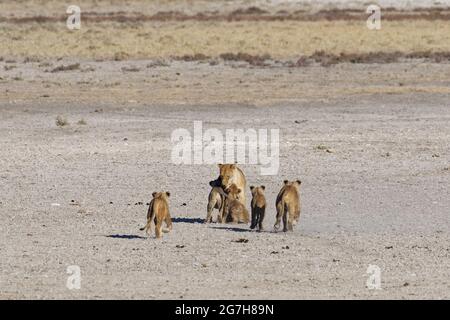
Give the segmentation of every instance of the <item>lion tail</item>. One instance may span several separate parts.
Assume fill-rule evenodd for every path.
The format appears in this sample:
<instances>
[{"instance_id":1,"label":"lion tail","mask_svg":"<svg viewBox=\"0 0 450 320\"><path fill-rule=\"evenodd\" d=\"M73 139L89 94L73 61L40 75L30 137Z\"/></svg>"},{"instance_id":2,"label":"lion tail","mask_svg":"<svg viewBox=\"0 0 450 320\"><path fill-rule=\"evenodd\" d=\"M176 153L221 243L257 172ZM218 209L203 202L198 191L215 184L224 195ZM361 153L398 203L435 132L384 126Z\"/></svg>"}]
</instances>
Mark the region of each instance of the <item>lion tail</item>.
<instances>
[{"instance_id":1,"label":"lion tail","mask_svg":"<svg viewBox=\"0 0 450 320\"><path fill-rule=\"evenodd\" d=\"M152 205L150 205L148 214L147 215L148 218L147 221L146 225L142 228L140 228L140 231L146 230L146 233L149 234L151 233L151 224L154 219L155 215L155 213Z\"/></svg>"}]
</instances>

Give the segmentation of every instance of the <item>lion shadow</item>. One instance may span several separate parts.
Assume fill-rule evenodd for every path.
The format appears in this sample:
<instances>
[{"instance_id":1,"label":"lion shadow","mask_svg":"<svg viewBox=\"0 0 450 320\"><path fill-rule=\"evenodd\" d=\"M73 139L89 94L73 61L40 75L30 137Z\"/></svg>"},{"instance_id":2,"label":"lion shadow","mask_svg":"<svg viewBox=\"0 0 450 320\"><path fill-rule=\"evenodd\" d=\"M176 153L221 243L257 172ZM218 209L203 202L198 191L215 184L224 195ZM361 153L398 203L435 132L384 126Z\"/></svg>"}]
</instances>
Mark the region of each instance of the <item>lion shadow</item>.
<instances>
[{"instance_id":1,"label":"lion shadow","mask_svg":"<svg viewBox=\"0 0 450 320\"><path fill-rule=\"evenodd\" d=\"M111 238L122 239L126 239L130 240L135 239L146 239L146 237L144 237L137 235L118 234L112 234L114 235L108 235L105 237Z\"/></svg>"},{"instance_id":2,"label":"lion shadow","mask_svg":"<svg viewBox=\"0 0 450 320\"><path fill-rule=\"evenodd\" d=\"M178 217L176 218L172 218L172 222L175 223L189 223L194 224L198 223L202 224L206 221L204 220L206 219L198 218L182 217Z\"/></svg>"},{"instance_id":3,"label":"lion shadow","mask_svg":"<svg viewBox=\"0 0 450 320\"><path fill-rule=\"evenodd\" d=\"M219 227L213 226L209 228L228 231L239 232L255 232L254 230L241 228L237 227Z\"/></svg>"}]
</instances>

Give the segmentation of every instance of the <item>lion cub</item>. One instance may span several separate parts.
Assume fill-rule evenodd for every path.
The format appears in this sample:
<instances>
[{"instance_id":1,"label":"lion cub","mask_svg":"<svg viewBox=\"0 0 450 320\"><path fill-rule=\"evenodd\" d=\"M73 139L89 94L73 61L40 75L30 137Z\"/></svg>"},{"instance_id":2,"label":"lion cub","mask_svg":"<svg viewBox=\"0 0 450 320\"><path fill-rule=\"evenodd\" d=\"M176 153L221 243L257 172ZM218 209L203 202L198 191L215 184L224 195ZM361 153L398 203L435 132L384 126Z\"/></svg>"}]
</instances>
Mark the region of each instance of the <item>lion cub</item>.
<instances>
[{"instance_id":1,"label":"lion cub","mask_svg":"<svg viewBox=\"0 0 450 320\"><path fill-rule=\"evenodd\" d=\"M152 194L153 198L150 203L147 215L147 225L139 230L145 230L147 234L151 234L151 224L153 220L155 224L155 230L156 238L161 238L161 232L170 232L172 229L172 222L169 211L168 199L171 193L167 192L153 192ZM163 230L162 226L163 220L168 228Z\"/></svg>"},{"instance_id":2,"label":"lion cub","mask_svg":"<svg viewBox=\"0 0 450 320\"><path fill-rule=\"evenodd\" d=\"M283 230L284 232L293 230L293 225L296 225L299 219L300 213L300 205L301 207L299 189L301 184L301 180L290 182L285 179L284 184L279 193L276 199L276 209L277 211L276 222L274 226L275 230L279 229L281 221L281 218L283 218Z\"/></svg>"},{"instance_id":3,"label":"lion cub","mask_svg":"<svg viewBox=\"0 0 450 320\"><path fill-rule=\"evenodd\" d=\"M265 195L264 194L265 187L266 186L262 185L259 187L250 186L250 188L252 195L251 207L252 215L252 220L250 228L253 229L258 225L258 231L263 230L263 221L265 213L266 203Z\"/></svg>"},{"instance_id":4,"label":"lion cub","mask_svg":"<svg viewBox=\"0 0 450 320\"><path fill-rule=\"evenodd\" d=\"M248 211L245 207L240 201L240 198L242 190L233 184L224 190L227 196L225 202L224 215L222 218L222 222L227 223L227 222L238 223L249 223L249 215Z\"/></svg>"},{"instance_id":5,"label":"lion cub","mask_svg":"<svg viewBox=\"0 0 450 320\"><path fill-rule=\"evenodd\" d=\"M212 222L212 213L213 209L218 209L219 214L216 221L221 223L224 212L225 203L226 195L223 190L221 186L220 180L217 179L209 183L212 188L209 194L208 200L207 211L207 216L205 222L206 223Z\"/></svg>"}]
</instances>

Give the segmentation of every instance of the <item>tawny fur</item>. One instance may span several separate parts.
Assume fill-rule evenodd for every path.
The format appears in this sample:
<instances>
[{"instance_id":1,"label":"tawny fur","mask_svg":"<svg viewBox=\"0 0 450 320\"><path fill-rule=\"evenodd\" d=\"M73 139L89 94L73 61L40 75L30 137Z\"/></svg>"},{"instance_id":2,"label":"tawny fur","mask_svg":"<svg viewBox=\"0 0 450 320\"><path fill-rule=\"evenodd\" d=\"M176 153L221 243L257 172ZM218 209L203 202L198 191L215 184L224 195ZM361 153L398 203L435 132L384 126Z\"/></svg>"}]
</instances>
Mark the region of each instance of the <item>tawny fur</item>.
<instances>
[{"instance_id":1,"label":"tawny fur","mask_svg":"<svg viewBox=\"0 0 450 320\"><path fill-rule=\"evenodd\" d=\"M250 188L252 195L251 207L252 215L252 220L250 228L253 229L258 226L258 231L263 231L263 222L265 214L266 205L266 201L264 193L265 187L263 185L259 187L250 186Z\"/></svg>"},{"instance_id":2,"label":"tawny fur","mask_svg":"<svg viewBox=\"0 0 450 320\"><path fill-rule=\"evenodd\" d=\"M227 196L225 202L224 215L222 218L222 222L226 223L230 222L235 223L248 223L250 219L248 211L245 207L240 201L240 197L242 194L242 190L233 184L228 188L224 190Z\"/></svg>"},{"instance_id":3,"label":"tawny fur","mask_svg":"<svg viewBox=\"0 0 450 320\"><path fill-rule=\"evenodd\" d=\"M217 222L222 222L222 217L224 213L225 201L226 196L222 188L223 187L213 186L209 194L208 200L207 211L207 216L205 222L208 223L212 222L212 213L214 209L218 209L219 213L217 217Z\"/></svg>"},{"instance_id":4,"label":"tawny fur","mask_svg":"<svg viewBox=\"0 0 450 320\"><path fill-rule=\"evenodd\" d=\"M245 207L246 203L246 198L245 194L246 186L246 179L244 174L242 170L238 168L236 164L219 164L220 173L219 178L221 185L224 190L228 188L233 184L243 191L240 195L239 200Z\"/></svg>"},{"instance_id":5,"label":"tawny fur","mask_svg":"<svg viewBox=\"0 0 450 320\"><path fill-rule=\"evenodd\" d=\"M284 184L279 193L276 200L276 209L277 211L276 222L274 226L275 230L279 229L281 223L281 219L283 219L283 230L284 232L293 230L293 226L297 224L299 219L301 206L299 189L301 184L300 180L290 182L285 179Z\"/></svg>"},{"instance_id":6,"label":"tawny fur","mask_svg":"<svg viewBox=\"0 0 450 320\"><path fill-rule=\"evenodd\" d=\"M151 225L153 221L155 225L155 230L156 238L161 238L163 232L170 232L172 229L172 221L170 216L168 199L171 194L168 192L154 192L152 195L154 199L151 200L147 214L147 225L139 230L145 230L147 234L151 235ZM167 228L162 227L163 222L165 222Z\"/></svg>"}]
</instances>

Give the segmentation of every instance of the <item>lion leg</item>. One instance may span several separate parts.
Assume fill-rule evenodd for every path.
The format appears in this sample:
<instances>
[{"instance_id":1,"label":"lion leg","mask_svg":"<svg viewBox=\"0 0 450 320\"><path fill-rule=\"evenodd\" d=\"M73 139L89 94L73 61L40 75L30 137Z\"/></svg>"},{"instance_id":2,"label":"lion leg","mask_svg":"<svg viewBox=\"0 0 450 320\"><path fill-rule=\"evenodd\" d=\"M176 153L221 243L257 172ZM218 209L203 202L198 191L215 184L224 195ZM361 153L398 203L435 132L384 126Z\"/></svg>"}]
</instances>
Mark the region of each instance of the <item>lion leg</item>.
<instances>
[{"instance_id":1,"label":"lion leg","mask_svg":"<svg viewBox=\"0 0 450 320\"><path fill-rule=\"evenodd\" d=\"M295 211L295 215L293 220L293 224L294 226L298 223L300 215L300 209L298 206Z\"/></svg>"},{"instance_id":2,"label":"lion leg","mask_svg":"<svg viewBox=\"0 0 450 320\"><path fill-rule=\"evenodd\" d=\"M221 219L221 223L227 223L228 218L229 214L229 207L227 201L225 201L223 209L223 211Z\"/></svg>"},{"instance_id":3,"label":"lion leg","mask_svg":"<svg viewBox=\"0 0 450 320\"><path fill-rule=\"evenodd\" d=\"M162 223L161 219L157 219L156 226L155 225L155 230L156 238L161 238L162 232L161 234L162 230Z\"/></svg>"},{"instance_id":4,"label":"lion leg","mask_svg":"<svg viewBox=\"0 0 450 320\"><path fill-rule=\"evenodd\" d=\"M225 207L224 199L220 198L221 199L216 202L216 208L218 209L218 213L217 217L216 222L221 223L222 223L222 219Z\"/></svg>"},{"instance_id":5,"label":"lion leg","mask_svg":"<svg viewBox=\"0 0 450 320\"><path fill-rule=\"evenodd\" d=\"M287 209L285 205L284 212L282 219L283 217L283 232L287 232L288 231L289 217L289 213L290 215L288 208Z\"/></svg>"},{"instance_id":6,"label":"lion leg","mask_svg":"<svg viewBox=\"0 0 450 320\"><path fill-rule=\"evenodd\" d=\"M293 224L292 220L293 220L289 214L288 221L288 226L287 224L288 231L293 231Z\"/></svg>"},{"instance_id":7,"label":"lion leg","mask_svg":"<svg viewBox=\"0 0 450 320\"><path fill-rule=\"evenodd\" d=\"M166 229L163 229L163 232L167 233L171 231L172 229L172 220L169 214L167 214L165 218L165 223L167 227Z\"/></svg>"},{"instance_id":8,"label":"lion leg","mask_svg":"<svg viewBox=\"0 0 450 320\"><path fill-rule=\"evenodd\" d=\"M259 208L259 212L258 227L258 231L262 231L263 229L263 222L265 214L265 208Z\"/></svg>"},{"instance_id":9,"label":"lion leg","mask_svg":"<svg viewBox=\"0 0 450 320\"><path fill-rule=\"evenodd\" d=\"M228 222L229 212L225 211L223 216L222 217L222 223L226 223Z\"/></svg>"},{"instance_id":10,"label":"lion leg","mask_svg":"<svg viewBox=\"0 0 450 320\"><path fill-rule=\"evenodd\" d=\"M287 221L287 227L288 231L293 231L293 225L295 222L296 215L296 211L295 206L290 205L288 208Z\"/></svg>"},{"instance_id":11,"label":"lion leg","mask_svg":"<svg viewBox=\"0 0 450 320\"><path fill-rule=\"evenodd\" d=\"M209 201L207 207L207 216L205 222L205 223L209 223L212 222L212 212L216 204L214 200L214 203L213 201Z\"/></svg>"},{"instance_id":12,"label":"lion leg","mask_svg":"<svg viewBox=\"0 0 450 320\"><path fill-rule=\"evenodd\" d=\"M250 229L253 229L257 226L258 222L258 217L257 208L252 208L252 215Z\"/></svg>"}]
</instances>

